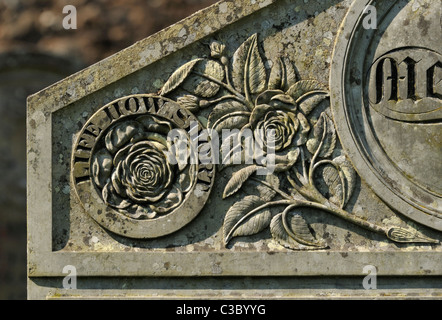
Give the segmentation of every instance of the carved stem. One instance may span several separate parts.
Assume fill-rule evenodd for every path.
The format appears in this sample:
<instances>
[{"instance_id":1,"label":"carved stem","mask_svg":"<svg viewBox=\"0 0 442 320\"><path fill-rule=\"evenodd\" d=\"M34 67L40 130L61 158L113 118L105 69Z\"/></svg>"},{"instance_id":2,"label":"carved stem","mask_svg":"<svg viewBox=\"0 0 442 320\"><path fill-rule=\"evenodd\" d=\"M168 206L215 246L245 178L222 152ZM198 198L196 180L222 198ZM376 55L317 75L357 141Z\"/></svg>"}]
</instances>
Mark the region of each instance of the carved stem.
<instances>
[{"instance_id":1,"label":"carved stem","mask_svg":"<svg viewBox=\"0 0 442 320\"><path fill-rule=\"evenodd\" d=\"M228 63L224 65L226 77L227 83L227 85L233 88L233 86L230 78L230 74L229 63Z\"/></svg>"},{"instance_id":2,"label":"carved stem","mask_svg":"<svg viewBox=\"0 0 442 320\"><path fill-rule=\"evenodd\" d=\"M299 192L300 188L300 187L293 179L288 171L287 170L286 175L287 179L293 188L298 192ZM298 172L295 173L299 174ZM299 180L299 177L298 178Z\"/></svg>"},{"instance_id":3,"label":"carved stem","mask_svg":"<svg viewBox=\"0 0 442 320\"><path fill-rule=\"evenodd\" d=\"M305 161L304 149L302 147L300 148L301 154L302 168L303 172L303 176L306 182L308 179L307 172L306 168Z\"/></svg>"},{"instance_id":4,"label":"carved stem","mask_svg":"<svg viewBox=\"0 0 442 320\"><path fill-rule=\"evenodd\" d=\"M262 184L267 187L273 190L279 194L284 198L290 200L294 199L289 195L283 191L276 187L270 184L265 181L259 179L255 177L252 177L251 179L257 182Z\"/></svg>"},{"instance_id":5,"label":"carved stem","mask_svg":"<svg viewBox=\"0 0 442 320\"><path fill-rule=\"evenodd\" d=\"M371 231L387 235L388 231L386 228L377 225L364 220L348 212L343 209L338 207L331 203L324 197L319 193L315 187L311 185L299 187L291 177L287 175L288 180L293 187L304 197L313 201L307 201L293 200L292 204L305 206L319 209L332 214L345 220Z\"/></svg>"},{"instance_id":6,"label":"carved stem","mask_svg":"<svg viewBox=\"0 0 442 320\"><path fill-rule=\"evenodd\" d=\"M244 103L244 100L239 98L238 96L234 95L226 95L214 100L208 102L212 105L213 104L217 104L225 100L229 100L230 99L235 100L241 103Z\"/></svg>"},{"instance_id":7,"label":"carved stem","mask_svg":"<svg viewBox=\"0 0 442 320\"><path fill-rule=\"evenodd\" d=\"M328 205L326 205L314 202L308 202L304 203L304 201L298 201L300 204L323 210L341 218L354 224L373 232L379 233L387 236L388 229L382 226L377 225L369 222L346 211L328 202Z\"/></svg>"},{"instance_id":8,"label":"carved stem","mask_svg":"<svg viewBox=\"0 0 442 320\"><path fill-rule=\"evenodd\" d=\"M237 91L230 85L223 82L209 75L207 75L197 72L194 71L195 74L215 83L221 86L230 92L234 95L243 103L247 105L247 103L245 97Z\"/></svg>"},{"instance_id":9,"label":"carved stem","mask_svg":"<svg viewBox=\"0 0 442 320\"><path fill-rule=\"evenodd\" d=\"M311 160L309 171L309 181L313 180L312 179L313 173L313 168L315 164L316 160L320 153L325 140L325 139L327 132L327 122L325 119L324 115L322 114L324 126L324 129L320 144L319 145L316 151Z\"/></svg>"}]
</instances>

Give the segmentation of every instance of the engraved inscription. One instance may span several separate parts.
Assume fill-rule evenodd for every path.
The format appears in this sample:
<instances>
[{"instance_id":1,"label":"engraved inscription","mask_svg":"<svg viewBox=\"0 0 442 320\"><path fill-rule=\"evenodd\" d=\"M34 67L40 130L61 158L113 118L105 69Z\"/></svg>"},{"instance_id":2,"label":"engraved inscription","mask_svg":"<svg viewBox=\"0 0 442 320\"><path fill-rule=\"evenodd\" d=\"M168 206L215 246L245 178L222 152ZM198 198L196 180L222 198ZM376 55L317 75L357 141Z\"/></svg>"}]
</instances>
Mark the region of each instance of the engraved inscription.
<instances>
[{"instance_id":1,"label":"engraved inscription","mask_svg":"<svg viewBox=\"0 0 442 320\"><path fill-rule=\"evenodd\" d=\"M207 198L213 184L214 174L213 165L204 165L200 163L192 163L187 159L173 161L167 134L175 129L188 129L191 122L197 123L197 119L191 114L172 101L165 98L152 95L137 95L120 99L102 108L93 115L84 126L74 146L72 165L72 176L79 197L85 207L99 223L115 232L138 238L152 237L148 231L145 235L139 230L131 234L113 226L113 222L98 217L98 210L109 212L105 215L114 219L129 219L134 222L153 221L167 214L169 221L174 221L169 215L175 215L182 225L189 222L204 205L204 201L200 201L201 193ZM172 232L181 227L171 222L171 228L159 233L158 236ZM95 198L99 200L93 207L89 202ZM194 212L188 213L189 201L192 205ZM199 190L198 197L193 194L193 190ZM96 193L98 197L90 197Z\"/></svg>"},{"instance_id":2,"label":"engraved inscription","mask_svg":"<svg viewBox=\"0 0 442 320\"><path fill-rule=\"evenodd\" d=\"M442 59L441 55L431 50L420 48L407 47L397 49L387 53L378 58L373 64L369 73L369 98L370 104L374 109L387 117L397 120L413 122L428 121L440 121L442 117Z\"/></svg>"},{"instance_id":3,"label":"engraved inscription","mask_svg":"<svg viewBox=\"0 0 442 320\"><path fill-rule=\"evenodd\" d=\"M385 1L376 3L379 20L379 29L375 31L366 30L360 20L363 15L363 3L355 5L359 9L351 12L344 22L345 33L350 36L339 36L336 44L330 79L332 109L336 126L343 146L351 158L353 164L364 181L383 201L400 213L417 222L442 232L441 172L442 80L442 55L440 49L441 38L440 27L440 2L426 1L417 14L416 7L409 1ZM428 23L424 26L415 18L425 19Z\"/></svg>"}]
</instances>

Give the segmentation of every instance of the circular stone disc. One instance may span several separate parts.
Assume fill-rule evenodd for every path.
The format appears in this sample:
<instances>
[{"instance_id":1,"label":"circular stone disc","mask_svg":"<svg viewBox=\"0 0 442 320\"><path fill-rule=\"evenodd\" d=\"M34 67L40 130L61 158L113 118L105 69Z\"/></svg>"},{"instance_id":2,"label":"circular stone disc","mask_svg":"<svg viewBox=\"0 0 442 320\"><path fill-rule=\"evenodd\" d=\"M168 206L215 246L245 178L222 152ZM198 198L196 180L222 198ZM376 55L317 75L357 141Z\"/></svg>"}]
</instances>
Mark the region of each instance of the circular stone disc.
<instances>
[{"instance_id":1,"label":"circular stone disc","mask_svg":"<svg viewBox=\"0 0 442 320\"><path fill-rule=\"evenodd\" d=\"M419 7L414 1L399 0L393 1L364 1L355 1L341 27L334 53L330 81L332 110L341 142L362 179L367 183L376 194L392 208L412 219L429 227L442 231L442 60L441 51L442 35L440 28L440 1L425 0ZM376 29L370 28L374 21Z\"/></svg>"},{"instance_id":2,"label":"circular stone disc","mask_svg":"<svg viewBox=\"0 0 442 320\"><path fill-rule=\"evenodd\" d=\"M108 204L104 199L102 188L97 187L92 160L98 149L103 150L104 141L110 128L116 128L115 124L133 122L134 118L146 115L153 115L161 123L162 121L172 123L174 128L186 131L195 130L193 124L198 123L198 132L202 129L195 116L170 99L153 95L133 95L116 100L101 108L87 121L74 144L73 150L71 178L77 195L86 212L103 227L119 235L131 238L143 239L160 237L174 232L182 228L196 217L204 206L210 194L215 178L215 167L211 164L202 164L199 160L191 162L187 165L192 167L188 174L193 182L189 190L183 193L183 197L178 206L171 211L151 218L138 219L125 212L126 207L116 208ZM157 203L138 203L133 203L149 210L150 205ZM113 161L107 161L110 170L115 170ZM111 152L113 160L122 153ZM125 142L117 139L116 146L120 143L122 149ZM120 136L130 134L130 129L126 129ZM169 201L166 194L160 201ZM175 180L179 180L181 176L175 175ZM146 125L155 126L154 122ZM132 200L126 197L128 202Z\"/></svg>"}]
</instances>

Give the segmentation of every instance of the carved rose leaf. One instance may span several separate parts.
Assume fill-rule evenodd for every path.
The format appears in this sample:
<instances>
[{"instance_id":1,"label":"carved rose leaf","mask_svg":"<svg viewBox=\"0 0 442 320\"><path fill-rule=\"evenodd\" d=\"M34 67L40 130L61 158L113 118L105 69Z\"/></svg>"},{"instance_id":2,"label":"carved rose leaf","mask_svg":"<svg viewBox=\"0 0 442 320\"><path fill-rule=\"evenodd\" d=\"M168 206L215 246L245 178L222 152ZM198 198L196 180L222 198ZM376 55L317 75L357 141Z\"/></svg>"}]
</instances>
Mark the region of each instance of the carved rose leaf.
<instances>
[{"instance_id":1,"label":"carved rose leaf","mask_svg":"<svg viewBox=\"0 0 442 320\"><path fill-rule=\"evenodd\" d=\"M259 198L266 202L269 202L274 199L277 194L274 190L260 183L255 181L251 181L252 184L254 189L257 190L258 194L259 194ZM277 186L279 187L279 180Z\"/></svg>"},{"instance_id":2,"label":"carved rose leaf","mask_svg":"<svg viewBox=\"0 0 442 320\"><path fill-rule=\"evenodd\" d=\"M349 200L352 195L355 188L357 176L355 171L351 163L347 160L345 156L341 156L339 157L334 159L333 162L337 164L339 166L342 173L343 178L345 184L344 185L343 197L344 201L342 205L342 207L346 207L345 206Z\"/></svg>"},{"instance_id":3,"label":"carved rose leaf","mask_svg":"<svg viewBox=\"0 0 442 320\"><path fill-rule=\"evenodd\" d=\"M188 77L183 83L182 87L187 91L197 96L205 98L209 98L214 96L218 93L220 89L220 85L208 79L207 76L211 78L215 79L219 82L223 81L225 77L225 73L224 68L221 64L215 61L204 59L199 62L193 69L193 74Z\"/></svg>"},{"instance_id":4,"label":"carved rose leaf","mask_svg":"<svg viewBox=\"0 0 442 320\"><path fill-rule=\"evenodd\" d=\"M318 186L318 189L329 201L339 206L340 207L344 207L344 194L345 182L342 178L342 174L338 168L330 164L327 164L322 169L322 179L317 179L315 183ZM321 180L324 182L325 186L319 186L318 185ZM328 192L331 195L327 195Z\"/></svg>"},{"instance_id":5,"label":"carved rose leaf","mask_svg":"<svg viewBox=\"0 0 442 320\"><path fill-rule=\"evenodd\" d=\"M267 77L264 63L259 52L257 40L257 34L254 34L242 44L234 54L232 66L233 67L232 76L235 88L242 93L255 94L259 93L265 90Z\"/></svg>"},{"instance_id":6,"label":"carved rose leaf","mask_svg":"<svg viewBox=\"0 0 442 320\"><path fill-rule=\"evenodd\" d=\"M222 117L214 123L212 128L218 132L221 133L223 129L240 129L248 123L249 117L250 112L241 111L237 111L230 114L228 114Z\"/></svg>"},{"instance_id":7,"label":"carved rose leaf","mask_svg":"<svg viewBox=\"0 0 442 320\"><path fill-rule=\"evenodd\" d=\"M319 91L314 91L302 96L299 100L298 98L299 107L302 111L304 115L308 115L317 107L323 103L323 102L329 98L329 94L325 92Z\"/></svg>"},{"instance_id":8,"label":"carved rose leaf","mask_svg":"<svg viewBox=\"0 0 442 320\"><path fill-rule=\"evenodd\" d=\"M207 123L208 128L215 128L215 124L218 124L222 121L218 121L222 118L227 119L226 116L236 112L248 112L248 111L247 107L243 104L236 101L227 101L219 104L213 109L208 118L208 125Z\"/></svg>"},{"instance_id":9,"label":"carved rose leaf","mask_svg":"<svg viewBox=\"0 0 442 320\"><path fill-rule=\"evenodd\" d=\"M297 250L301 250L299 243L294 240L294 239L290 237L286 231L282 222L282 212L274 217L273 218L270 225L270 229L273 239L283 246L289 249Z\"/></svg>"},{"instance_id":10,"label":"carved rose leaf","mask_svg":"<svg viewBox=\"0 0 442 320\"><path fill-rule=\"evenodd\" d=\"M327 247L324 241L315 239L308 225L302 216L298 214L288 214L286 217L284 213L280 213L273 218L270 225L271 234L276 241L285 247L294 250L319 249L323 249ZM288 221L284 221L285 217Z\"/></svg>"},{"instance_id":11,"label":"carved rose leaf","mask_svg":"<svg viewBox=\"0 0 442 320\"><path fill-rule=\"evenodd\" d=\"M233 131L228 137L224 137L220 148L221 152L219 153L223 156L222 163L218 166L218 170L221 171L227 167L236 164L240 163L245 164L252 164L255 159L254 148L254 143L252 134L246 132L246 130L250 130L250 124L246 124L240 131L238 136L236 133L238 132Z\"/></svg>"},{"instance_id":12,"label":"carved rose leaf","mask_svg":"<svg viewBox=\"0 0 442 320\"><path fill-rule=\"evenodd\" d=\"M237 202L230 208L226 214L223 227L223 236L226 246L233 237L251 235L258 233L265 229L270 224L271 214L267 209L259 210L255 210L265 203L263 200L256 196L247 196L240 201Z\"/></svg>"},{"instance_id":13,"label":"carved rose leaf","mask_svg":"<svg viewBox=\"0 0 442 320\"><path fill-rule=\"evenodd\" d=\"M203 59L195 59L185 64L176 70L169 79L164 85L160 93L163 96L171 92L180 86L189 75L192 71L196 64Z\"/></svg>"},{"instance_id":14,"label":"carved rose leaf","mask_svg":"<svg viewBox=\"0 0 442 320\"><path fill-rule=\"evenodd\" d=\"M315 80L302 80L297 82L288 89L286 93L290 96L296 101L304 95L315 91L325 91L328 89L323 85Z\"/></svg>"},{"instance_id":15,"label":"carved rose leaf","mask_svg":"<svg viewBox=\"0 0 442 320\"><path fill-rule=\"evenodd\" d=\"M250 177L251 175L255 173L259 166L253 165L250 166L246 167L234 173L232 177L227 184L224 190L223 194L223 198L226 198L236 193L242 186Z\"/></svg>"},{"instance_id":16,"label":"carved rose leaf","mask_svg":"<svg viewBox=\"0 0 442 320\"><path fill-rule=\"evenodd\" d=\"M298 80L296 73L295 68L290 60L286 57L279 57L273 65L270 75L268 87L269 90L280 90L287 91L291 86L295 84Z\"/></svg>"},{"instance_id":17,"label":"carved rose leaf","mask_svg":"<svg viewBox=\"0 0 442 320\"><path fill-rule=\"evenodd\" d=\"M192 95L184 95L182 96L177 98L177 103L182 107L193 113L194 113L200 110L199 101L200 100L196 97Z\"/></svg>"},{"instance_id":18,"label":"carved rose leaf","mask_svg":"<svg viewBox=\"0 0 442 320\"><path fill-rule=\"evenodd\" d=\"M318 120L315 125L310 135L310 139L308 140L306 145L308 150L311 154L316 154L320 157L325 158L330 156L333 152L336 146L337 137L336 132L333 121L324 111Z\"/></svg>"},{"instance_id":19,"label":"carved rose leaf","mask_svg":"<svg viewBox=\"0 0 442 320\"><path fill-rule=\"evenodd\" d=\"M270 210L263 210L258 213L246 221L235 230L232 235L232 238L243 236L249 236L257 234L267 228L270 224L272 216Z\"/></svg>"}]
</instances>

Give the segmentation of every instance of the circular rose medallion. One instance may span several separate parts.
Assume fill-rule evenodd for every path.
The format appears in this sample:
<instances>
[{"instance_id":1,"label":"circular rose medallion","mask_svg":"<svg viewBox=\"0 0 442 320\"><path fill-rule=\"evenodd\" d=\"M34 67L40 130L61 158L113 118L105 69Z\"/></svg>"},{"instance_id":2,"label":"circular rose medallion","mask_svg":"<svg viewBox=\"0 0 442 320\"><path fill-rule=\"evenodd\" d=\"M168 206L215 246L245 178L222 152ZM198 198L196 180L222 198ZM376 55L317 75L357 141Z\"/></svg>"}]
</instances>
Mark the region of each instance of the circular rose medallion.
<instances>
[{"instance_id":1,"label":"circular rose medallion","mask_svg":"<svg viewBox=\"0 0 442 320\"><path fill-rule=\"evenodd\" d=\"M341 28L335 48L330 81L332 110L341 142L360 175L376 194L394 209L414 220L437 230L442 230L442 58L441 51L442 35L440 27L440 1L425 0L420 2L402 0L392 1L365 1L354 2Z\"/></svg>"},{"instance_id":2,"label":"circular rose medallion","mask_svg":"<svg viewBox=\"0 0 442 320\"><path fill-rule=\"evenodd\" d=\"M135 95L119 99L98 110L85 124L74 145L72 163L72 179L78 196L85 210L103 227L119 235L139 239L160 237L177 231L194 219L204 206L213 185L215 170L214 165L200 163L198 157L192 157L189 132L202 129L194 116L172 100L152 95ZM180 139L175 141L172 137Z\"/></svg>"}]
</instances>

